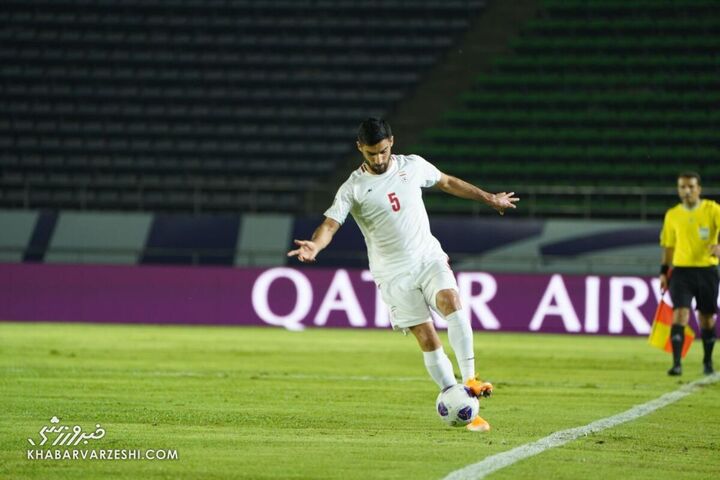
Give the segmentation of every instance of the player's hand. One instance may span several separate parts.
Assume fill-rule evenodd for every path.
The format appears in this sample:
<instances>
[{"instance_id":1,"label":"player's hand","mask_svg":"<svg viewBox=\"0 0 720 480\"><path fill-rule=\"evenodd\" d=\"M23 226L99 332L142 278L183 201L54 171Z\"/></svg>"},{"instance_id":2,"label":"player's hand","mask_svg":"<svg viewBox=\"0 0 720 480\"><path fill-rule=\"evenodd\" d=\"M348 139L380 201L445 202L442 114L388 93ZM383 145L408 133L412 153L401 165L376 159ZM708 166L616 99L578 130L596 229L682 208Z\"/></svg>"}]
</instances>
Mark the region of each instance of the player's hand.
<instances>
[{"instance_id":1,"label":"player's hand","mask_svg":"<svg viewBox=\"0 0 720 480\"><path fill-rule=\"evenodd\" d=\"M502 192L500 193L494 194L491 203L492 208L494 208L500 215L504 215L504 211L508 208L516 209L515 203L521 200L517 197L514 197L515 192Z\"/></svg>"},{"instance_id":2,"label":"player's hand","mask_svg":"<svg viewBox=\"0 0 720 480\"><path fill-rule=\"evenodd\" d=\"M317 245L313 241L307 240L297 240L297 239L293 241L299 248L289 251L287 254L288 257L296 256L301 262L306 263L314 262L319 251Z\"/></svg>"},{"instance_id":3,"label":"player's hand","mask_svg":"<svg viewBox=\"0 0 720 480\"><path fill-rule=\"evenodd\" d=\"M716 244L714 245L710 245L709 249L710 251L710 255L712 256L719 257L720 259L720 244Z\"/></svg>"}]
</instances>

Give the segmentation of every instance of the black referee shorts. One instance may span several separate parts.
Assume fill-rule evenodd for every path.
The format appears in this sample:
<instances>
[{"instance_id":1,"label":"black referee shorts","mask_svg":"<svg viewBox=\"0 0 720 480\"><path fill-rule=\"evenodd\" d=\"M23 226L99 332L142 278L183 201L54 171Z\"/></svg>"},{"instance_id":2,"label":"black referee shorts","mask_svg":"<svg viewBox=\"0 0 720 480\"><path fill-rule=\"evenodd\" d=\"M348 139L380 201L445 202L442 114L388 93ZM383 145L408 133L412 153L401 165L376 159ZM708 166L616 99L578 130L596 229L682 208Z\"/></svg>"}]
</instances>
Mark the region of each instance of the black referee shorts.
<instances>
[{"instance_id":1,"label":"black referee shorts","mask_svg":"<svg viewBox=\"0 0 720 480\"><path fill-rule=\"evenodd\" d=\"M720 282L720 275L716 266L708 267L675 267L672 271L669 283L669 289L674 308L691 308L691 302L693 297L696 299L698 311L704 314L713 314L717 312L718 289Z\"/></svg>"}]
</instances>

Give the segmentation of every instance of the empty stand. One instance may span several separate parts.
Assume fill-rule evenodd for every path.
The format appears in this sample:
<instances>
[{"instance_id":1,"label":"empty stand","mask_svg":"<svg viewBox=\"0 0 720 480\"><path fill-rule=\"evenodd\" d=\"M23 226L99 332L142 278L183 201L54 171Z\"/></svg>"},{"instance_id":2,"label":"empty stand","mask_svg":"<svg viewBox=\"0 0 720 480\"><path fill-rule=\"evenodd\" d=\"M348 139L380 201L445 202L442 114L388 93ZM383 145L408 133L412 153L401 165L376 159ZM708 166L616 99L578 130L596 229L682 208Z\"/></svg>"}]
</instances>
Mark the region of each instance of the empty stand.
<instances>
[{"instance_id":1,"label":"empty stand","mask_svg":"<svg viewBox=\"0 0 720 480\"><path fill-rule=\"evenodd\" d=\"M338 165L343 165L352 150L356 125L367 115L383 115L392 109L444 55L468 26L469 19L483 9L483 0L393 0L358 2L346 0L57 0L8 0L0 13L0 206L114 209L303 211L305 190L319 189Z\"/></svg>"},{"instance_id":2,"label":"empty stand","mask_svg":"<svg viewBox=\"0 0 720 480\"><path fill-rule=\"evenodd\" d=\"M717 53L720 46L720 10L713 0L641 0L630 2L618 0L543 0L541 14L530 22L513 44L513 54L498 58L492 71L478 76L474 88L459 95L460 107L446 113L443 124L427 131L415 151L426 154L442 169L493 189L514 190L527 201L518 214L584 215L591 211L593 216L660 216L676 199L673 186L678 171L695 170L705 177L708 186L714 187L720 168L720 79ZM446 212L472 211L476 206L441 195L429 195L427 204L434 210Z\"/></svg>"}]
</instances>

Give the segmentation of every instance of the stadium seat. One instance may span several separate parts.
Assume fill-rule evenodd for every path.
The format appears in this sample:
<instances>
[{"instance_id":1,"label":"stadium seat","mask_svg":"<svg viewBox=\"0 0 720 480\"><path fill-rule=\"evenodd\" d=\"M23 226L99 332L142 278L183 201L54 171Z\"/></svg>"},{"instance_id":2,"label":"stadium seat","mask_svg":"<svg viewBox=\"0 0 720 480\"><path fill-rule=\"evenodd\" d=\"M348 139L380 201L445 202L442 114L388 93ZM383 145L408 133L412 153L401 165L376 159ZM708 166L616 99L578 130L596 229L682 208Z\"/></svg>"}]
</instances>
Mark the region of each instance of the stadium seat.
<instances>
[{"instance_id":1,"label":"stadium seat","mask_svg":"<svg viewBox=\"0 0 720 480\"><path fill-rule=\"evenodd\" d=\"M412 90L469 26L469 19L484 8L485 1L467 0L409 2L396 0L367 3L345 0L281 0L270 2L235 0L216 2L210 9L206 0L69 0L56 4L35 0L4 4L0 16L0 103L7 115L0 119L0 147L9 155L2 161L0 177L16 178L41 169L55 178L94 180L99 171L108 178L88 187L85 208L144 208L179 210L189 205L187 174L203 194L203 208L234 211L245 208L299 212L303 210L302 191L318 188L352 152L354 131L359 120L371 114L385 114ZM38 181L30 188L49 193L31 196L30 207L53 207L53 198L66 204L74 200L68 193L52 194L49 182ZM250 176L257 200L248 195L222 195L202 190L227 181L246 186ZM139 190L136 185L157 184L153 175L173 175L157 192ZM138 184L121 180L132 174Z\"/></svg>"},{"instance_id":2,"label":"stadium seat","mask_svg":"<svg viewBox=\"0 0 720 480\"><path fill-rule=\"evenodd\" d=\"M519 192L534 192L538 188L557 186L583 186L598 189L618 187L668 188L665 205L673 199L674 176L681 170L695 169L703 176L717 175L720 150L720 115L714 106L720 102L717 59L720 12L713 1L615 0L543 0L541 13L512 42L513 53L497 58L492 71L478 76L473 89L459 93L458 103L444 115L442 124L427 130L414 150L424 152L444 170L475 179L481 185ZM650 215L660 216L664 211L661 204L638 204L638 195L619 193L610 197L599 195L592 205L592 215L617 217L636 216L641 207ZM587 214L582 197L574 198L575 206L567 206L570 195L533 197L533 206L521 211L530 215L552 212L559 215ZM428 207L445 212L468 211L469 207L438 195L428 195Z\"/></svg>"}]
</instances>

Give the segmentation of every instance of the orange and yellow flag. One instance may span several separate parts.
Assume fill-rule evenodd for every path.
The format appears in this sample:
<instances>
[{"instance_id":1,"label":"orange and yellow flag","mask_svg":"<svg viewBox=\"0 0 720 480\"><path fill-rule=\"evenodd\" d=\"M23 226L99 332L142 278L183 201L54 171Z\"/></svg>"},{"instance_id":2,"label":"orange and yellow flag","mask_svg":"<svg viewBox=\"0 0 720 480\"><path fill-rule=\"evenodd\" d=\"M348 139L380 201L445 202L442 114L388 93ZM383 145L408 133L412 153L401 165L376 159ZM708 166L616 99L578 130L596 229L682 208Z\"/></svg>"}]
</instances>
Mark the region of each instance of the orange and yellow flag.
<instances>
[{"instance_id":1,"label":"orange and yellow flag","mask_svg":"<svg viewBox=\"0 0 720 480\"><path fill-rule=\"evenodd\" d=\"M648 343L653 346L667 352L672 353L672 345L670 337L673 313L673 308L668 304L664 294L661 298L653 320L651 332L648 338ZM687 325L684 332L685 334L681 357L685 357L695 337L694 331Z\"/></svg>"}]
</instances>

